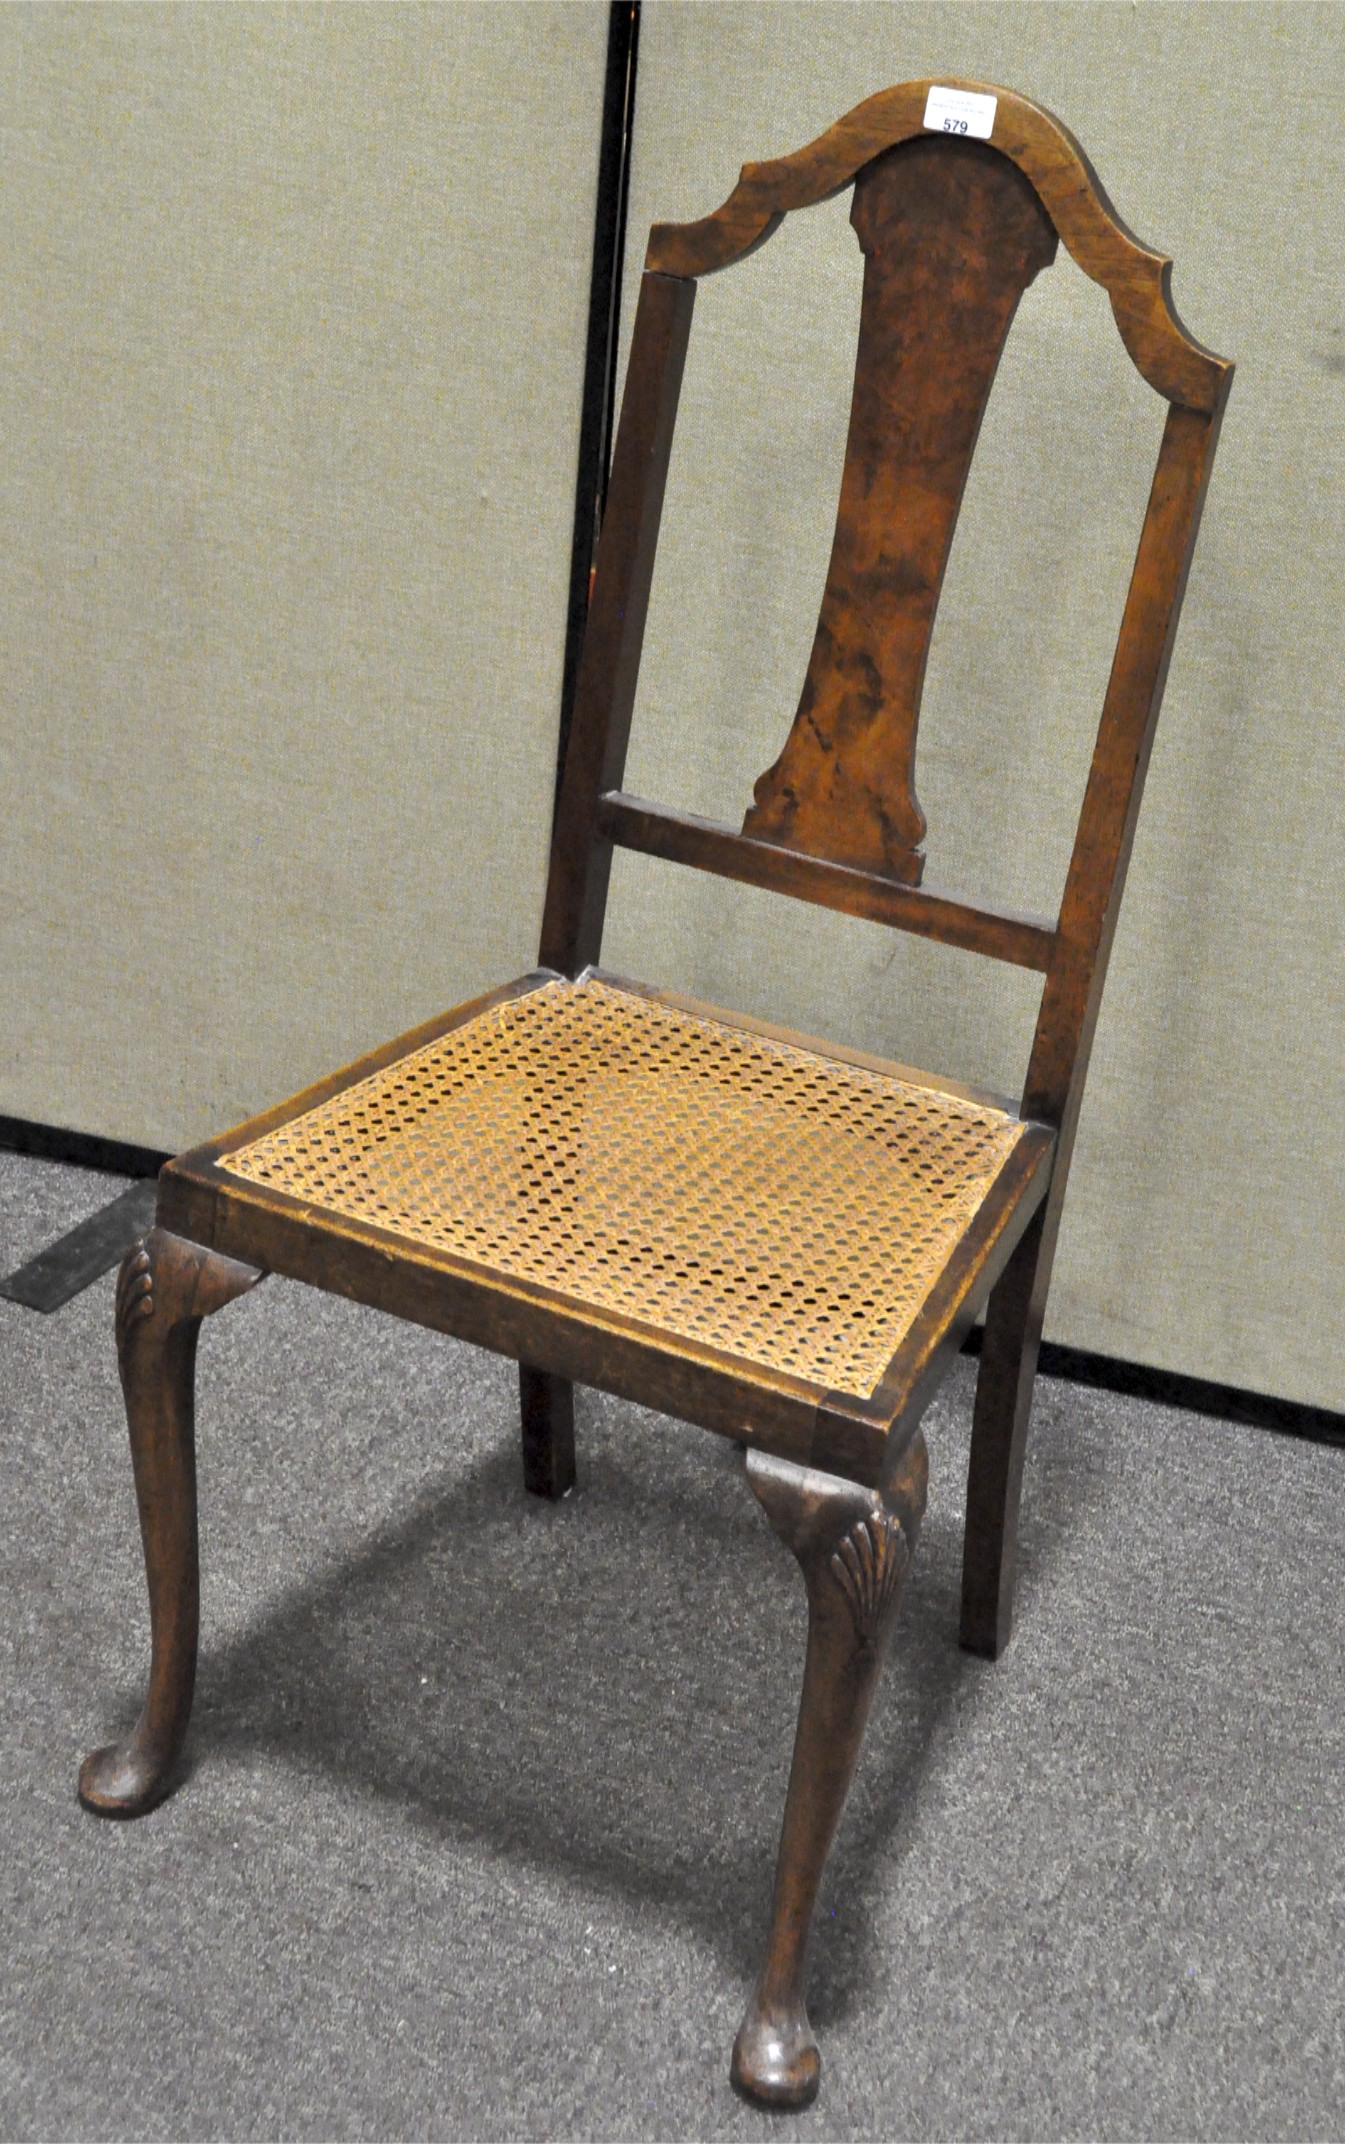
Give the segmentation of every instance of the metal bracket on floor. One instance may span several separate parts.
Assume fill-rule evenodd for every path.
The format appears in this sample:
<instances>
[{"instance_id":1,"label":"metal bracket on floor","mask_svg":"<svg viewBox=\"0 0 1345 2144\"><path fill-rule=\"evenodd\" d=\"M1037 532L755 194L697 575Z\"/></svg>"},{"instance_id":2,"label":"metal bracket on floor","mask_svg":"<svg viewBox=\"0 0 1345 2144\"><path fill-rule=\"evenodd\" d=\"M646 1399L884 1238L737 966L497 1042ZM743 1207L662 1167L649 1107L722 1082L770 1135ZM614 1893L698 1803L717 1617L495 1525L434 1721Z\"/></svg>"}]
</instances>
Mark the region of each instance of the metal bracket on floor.
<instances>
[{"instance_id":1,"label":"metal bracket on floor","mask_svg":"<svg viewBox=\"0 0 1345 2144\"><path fill-rule=\"evenodd\" d=\"M0 1296L43 1314L57 1310L117 1264L135 1240L154 1224L158 1184L152 1178L134 1183L123 1193L0 1282Z\"/></svg>"}]
</instances>

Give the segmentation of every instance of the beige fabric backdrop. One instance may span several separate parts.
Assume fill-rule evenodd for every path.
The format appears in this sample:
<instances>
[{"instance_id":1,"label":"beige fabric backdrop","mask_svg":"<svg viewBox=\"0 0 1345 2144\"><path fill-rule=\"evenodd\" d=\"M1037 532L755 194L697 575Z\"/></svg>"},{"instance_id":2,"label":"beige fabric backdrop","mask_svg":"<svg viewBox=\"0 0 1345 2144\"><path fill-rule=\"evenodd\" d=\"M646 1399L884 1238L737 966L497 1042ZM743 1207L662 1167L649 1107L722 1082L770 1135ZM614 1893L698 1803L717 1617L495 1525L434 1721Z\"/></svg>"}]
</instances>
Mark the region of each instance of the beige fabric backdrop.
<instances>
[{"instance_id":1,"label":"beige fabric backdrop","mask_svg":"<svg viewBox=\"0 0 1345 2144\"><path fill-rule=\"evenodd\" d=\"M15 8L0 11L4 364L0 371L0 756L8 811L0 903L0 1112L178 1147L534 957L549 808L606 11L599 7ZM649 8L643 25L632 231L715 204L745 157L787 152L879 85L935 70L1003 79L1056 108L1086 141L1124 216L1177 257L1177 299L1194 330L1240 365L1160 735L1085 1115L1049 1330L1075 1343L1340 1408L1343 1203L1340 676L1345 673L1345 316L1338 262L1345 9L1198 5ZM1063 261L1028 293L991 409L935 640L919 765L933 877L1032 906L1053 903L1162 413L1120 352L1101 296ZM631 774L639 787L717 814L740 810L791 719L821 590L843 442L860 261L840 202L793 220L762 255L702 288ZM1011 1089L1020 1074L1036 991L1025 976L632 858L621 862L606 957L639 973Z\"/></svg>"},{"instance_id":2,"label":"beige fabric backdrop","mask_svg":"<svg viewBox=\"0 0 1345 2144\"><path fill-rule=\"evenodd\" d=\"M170 1148L201 1138L393 1032L534 961L550 811L606 31L605 9L588 6L12 7L0 8L0 306L0 772L7 809L0 894L0 1112Z\"/></svg>"},{"instance_id":3,"label":"beige fabric backdrop","mask_svg":"<svg viewBox=\"0 0 1345 2144\"><path fill-rule=\"evenodd\" d=\"M1176 258L1176 302L1195 333L1239 366L1165 706L1086 1103L1048 1330L1070 1343L1337 1408L1345 1406L1340 1315L1345 1262L1340 681L1345 667L1345 308L1339 264L1345 156L1336 102L1345 61L1345 8L1218 6L655 6L642 30L631 258L637 266L649 220L701 215L727 194L741 162L797 148L867 93L903 77L945 73L1006 82L1054 108L1083 140L1125 220ZM918 768L933 881L1053 911L1165 408L1129 367L1102 296L1062 254L1025 298L983 434L932 650ZM821 595L844 439L861 264L843 200L792 219L761 254L701 287L627 786L722 818L739 815L791 721ZM1012 1092L1021 1078L1038 986L1024 974L642 859L619 859L607 963Z\"/></svg>"}]
</instances>

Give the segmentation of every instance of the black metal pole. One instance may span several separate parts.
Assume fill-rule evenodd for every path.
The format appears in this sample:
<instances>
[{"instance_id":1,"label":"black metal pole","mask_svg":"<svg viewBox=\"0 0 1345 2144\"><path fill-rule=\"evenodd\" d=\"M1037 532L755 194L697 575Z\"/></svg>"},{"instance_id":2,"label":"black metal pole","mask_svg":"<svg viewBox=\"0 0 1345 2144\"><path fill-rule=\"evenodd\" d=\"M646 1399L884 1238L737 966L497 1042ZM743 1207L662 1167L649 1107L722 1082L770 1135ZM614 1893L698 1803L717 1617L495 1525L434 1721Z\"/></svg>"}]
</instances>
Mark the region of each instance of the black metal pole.
<instances>
[{"instance_id":1,"label":"black metal pole","mask_svg":"<svg viewBox=\"0 0 1345 2144\"><path fill-rule=\"evenodd\" d=\"M614 423L622 265L625 238L641 0L612 0L609 15L594 232L560 712L556 783L558 792L568 741L597 540L605 502Z\"/></svg>"}]
</instances>

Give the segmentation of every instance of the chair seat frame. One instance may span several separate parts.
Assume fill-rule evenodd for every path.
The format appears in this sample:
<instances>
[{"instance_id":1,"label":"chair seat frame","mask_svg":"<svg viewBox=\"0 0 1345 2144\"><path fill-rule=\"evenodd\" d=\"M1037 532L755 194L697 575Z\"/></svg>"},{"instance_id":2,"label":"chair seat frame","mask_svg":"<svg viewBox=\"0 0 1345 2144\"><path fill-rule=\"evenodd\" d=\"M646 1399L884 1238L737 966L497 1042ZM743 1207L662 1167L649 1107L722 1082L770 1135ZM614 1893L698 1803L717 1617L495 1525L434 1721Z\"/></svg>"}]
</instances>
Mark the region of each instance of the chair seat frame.
<instances>
[{"instance_id":1,"label":"chair seat frame","mask_svg":"<svg viewBox=\"0 0 1345 2144\"><path fill-rule=\"evenodd\" d=\"M101 1815L140 1816L173 1789L190 1711L199 1621L193 1406L195 1348L201 1321L274 1271L515 1357L520 1362L524 1479L541 1496L562 1497L575 1480L572 1381L579 1380L705 1426L746 1445L748 1481L803 1572L810 1607L808 1651L766 1960L733 2052L734 2083L764 2103L800 2106L816 2093L821 2064L804 2006L803 1979L811 1916L924 1509L928 1464L919 1421L976 1315L986 1310L969 1475L961 1637L967 1648L994 1657L1010 1635L1017 1512L1040 1333L1087 1067L1152 741L1232 368L1190 338L1171 307L1170 264L1125 230L1073 136L1040 106L989 84L920 80L879 93L794 156L748 167L723 207L697 223L653 227L640 293L557 815L537 970L407 1034L162 1171L155 1229L129 1254L118 1283L117 1336L150 1593L151 1667L145 1706L130 1737L85 1759L80 1798ZM1019 1113L1024 1129L871 1395L837 1392L507 1276L229 1172L230 1155L459 1026L552 980L598 974L611 863L616 845L789 894L1039 972L1045 980ZM930 536L919 606L896 621L881 656L906 683L869 712L886 744L879 773L857 786L854 737L804 716L834 685L834 642L853 625L838 563L863 548L863 398L878 391L861 355L833 569L800 717L739 830L627 795L623 778L675 419L698 277L731 266L766 240L784 216L856 184L855 224L868 253L865 307L892 307L891 218L919 209L923 172L1016 223L1023 254L995 299L961 449L947 448L947 510ZM975 432L1019 291L1054 251L1056 236L1108 295L1126 350L1169 408L1059 912L1054 920L1009 914L923 885L922 815L910 782L924 655ZM726 1024L963 1098L966 1088L607 975L605 981ZM989 143L945 142L926 124L936 86L994 99ZM857 798L854 838L811 799L848 782Z\"/></svg>"},{"instance_id":2,"label":"chair seat frame","mask_svg":"<svg viewBox=\"0 0 1345 2144\"><path fill-rule=\"evenodd\" d=\"M318 1286L694 1423L798 1463L878 1488L900 1463L928 1398L1046 1193L1056 1136L1047 1126L1027 1125L871 1395L840 1392L669 1333L634 1317L579 1306L553 1289L509 1276L345 1214L324 1214L320 1232L304 1199L229 1173L229 1156L497 1006L559 978L541 968L403 1036L232 1132L170 1162L161 1174L157 1225L232 1259ZM854 1063L937 1092L998 1105L998 1098L931 1080L921 1073L664 991L652 991L600 970L589 972L610 985L739 1030L805 1046L823 1060Z\"/></svg>"}]
</instances>

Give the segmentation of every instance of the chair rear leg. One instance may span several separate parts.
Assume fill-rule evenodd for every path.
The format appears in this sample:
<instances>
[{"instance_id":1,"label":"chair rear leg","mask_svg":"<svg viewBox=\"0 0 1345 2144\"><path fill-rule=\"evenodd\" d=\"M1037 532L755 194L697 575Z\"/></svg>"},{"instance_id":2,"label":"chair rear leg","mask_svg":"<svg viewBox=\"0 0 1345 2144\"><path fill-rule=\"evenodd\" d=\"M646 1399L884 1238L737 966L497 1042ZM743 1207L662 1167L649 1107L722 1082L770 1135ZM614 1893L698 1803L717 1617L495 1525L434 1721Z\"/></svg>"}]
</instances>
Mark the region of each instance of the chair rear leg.
<instances>
[{"instance_id":1,"label":"chair rear leg","mask_svg":"<svg viewBox=\"0 0 1345 2144\"><path fill-rule=\"evenodd\" d=\"M989 1299L977 1385L968 1479L960 1639L963 1649L993 1659L1006 1648L1012 1631L1018 1515L1050 1261L1043 1251L1044 1212L1039 1211L1016 1249Z\"/></svg>"},{"instance_id":2,"label":"chair rear leg","mask_svg":"<svg viewBox=\"0 0 1345 2144\"><path fill-rule=\"evenodd\" d=\"M117 1283L116 1330L120 1373L127 1415L149 1595L152 1645L149 1685L140 1717L127 1740L91 1753L80 1768L79 1797L88 1810L111 1817L144 1815L171 1791L193 1695L199 1621L199 1581L194 1435L194 1364L201 1319L257 1284L262 1274L156 1227L126 1255Z\"/></svg>"},{"instance_id":3,"label":"chair rear leg","mask_svg":"<svg viewBox=\"0 0 1345 2144\"><path fill-rule=\"evenodd\" d=\"M821 2062L803 2001L806 1953L821 1877L856 1764L876 1682L925 1506L928 1466L924 1440L918 1432L891 1486L884 1494L753 1451L747 1455L747 1476L773 1527L800 1561L809 1597L809 1634L803 1689L781 1840L766 1960L733 2048L731 2078L737 2089L754 2099L775 2106L802 2106L817 2094Z\"/></svg>"},{"instance_id":4,"label":"chair rear leg","mask_svg":"<svg viewBox=\"0 0 1345 2144\"><path fill-rule=\"evenodd\" d=\"M576 1476L572 1382L521 1362L519 1366L524 1484L528 1492L554 1501L563 1498L575 1485Z\"/></svg>"}]
</instances>

